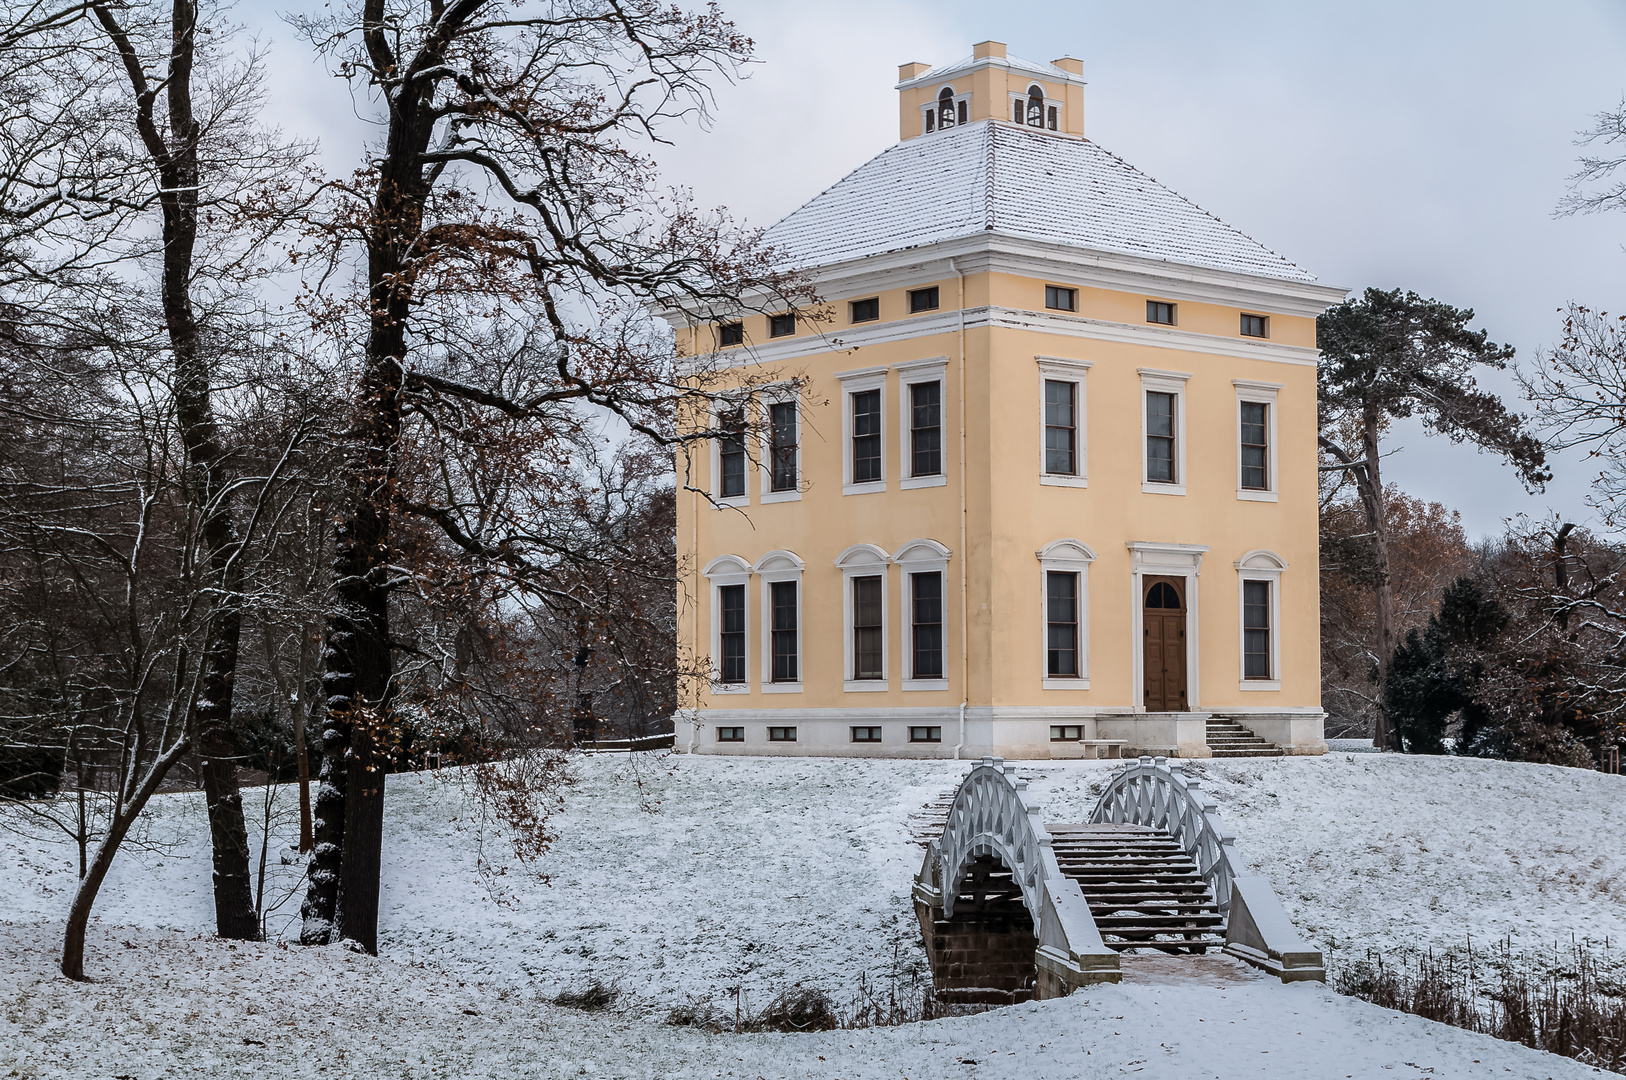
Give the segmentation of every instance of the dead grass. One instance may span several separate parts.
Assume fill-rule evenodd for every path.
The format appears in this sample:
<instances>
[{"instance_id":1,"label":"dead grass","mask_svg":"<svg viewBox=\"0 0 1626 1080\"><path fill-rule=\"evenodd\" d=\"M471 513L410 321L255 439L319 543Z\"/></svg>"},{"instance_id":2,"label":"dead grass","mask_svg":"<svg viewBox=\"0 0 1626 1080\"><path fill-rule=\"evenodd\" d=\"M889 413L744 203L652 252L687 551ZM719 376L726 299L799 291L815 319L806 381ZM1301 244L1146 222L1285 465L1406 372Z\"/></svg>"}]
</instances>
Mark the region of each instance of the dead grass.
<instances>
[{"instance_id":1,"label":"dead grass","mask_svg":"<svg viewBox=\"0 0 1626 1080\"><path fill-rule=\"evenodd\" d=\"M1587 1065L1626 1074L1626 989L1607 974L1612 967L1579 943L1571 946L1569 957L1556 949L1552 957L1515 954L1505 941L1497 952L1435 955L1431 950L1396 966L1377 951L1337 972L1335 989L1378 1005L1575 1059Z\"/></svg>"}]
</instances>

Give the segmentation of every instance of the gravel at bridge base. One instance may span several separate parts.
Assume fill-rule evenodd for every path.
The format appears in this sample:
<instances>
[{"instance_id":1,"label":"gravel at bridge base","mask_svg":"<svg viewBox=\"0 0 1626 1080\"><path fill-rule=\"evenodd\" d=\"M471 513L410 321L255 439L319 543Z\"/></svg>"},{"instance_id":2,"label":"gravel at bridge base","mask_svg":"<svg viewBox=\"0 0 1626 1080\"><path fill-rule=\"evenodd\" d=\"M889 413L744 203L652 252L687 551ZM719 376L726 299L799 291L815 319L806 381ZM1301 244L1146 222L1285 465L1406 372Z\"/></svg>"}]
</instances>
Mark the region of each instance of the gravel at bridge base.
<instances>
[{"instance_id":1,"label":"gravel at bridge base","mask_svg":"<svg viewBox=\"0 0 1626 1080\"><path fill-rule=\"evenodd\" d=\"M798 981L849 999L862 972L879 989L906 984L924 966L907 894L920 854L909 838L909 816L956 782L966 763L638 756L577 761L542 886L517 867L489 879L475 872L473 811L451 780L390 778L381 956L210 941L209 857L200 800L190 795L163 797L148 834L171 848L122 856L102 900L86 967L103 981L82 988L51 976L51 960L73 880L73 851L53 836L0 838L0 1076L184 1075L733 1076L1169 1076L1582 1075L1574 1063L1380 1010L1315 987L1122 986L1058 1002L903 1028L806 1036L707 1036L657 1023L671 1005L696 996L732 1003L728 988L742 986L750 1004ZM1515 946L1534 950L1574 935L1620 938L1626 874L1622 780L1572 770L1450 759L1336 755L1202 764L1245 863L1271 877L1300 928L1335 957L1514 934ZM1020 762L1051 821L1082 820L1112 763ZM611 1012L583 1015L544 1001L593 977L619 982L625 997ZM277 867L266 891L273 897L297 884L297 867ZM488 832L483 850L500 866L509 850ZM290 937L295 898L271 924Z\"/></svg>"}]
</instances>

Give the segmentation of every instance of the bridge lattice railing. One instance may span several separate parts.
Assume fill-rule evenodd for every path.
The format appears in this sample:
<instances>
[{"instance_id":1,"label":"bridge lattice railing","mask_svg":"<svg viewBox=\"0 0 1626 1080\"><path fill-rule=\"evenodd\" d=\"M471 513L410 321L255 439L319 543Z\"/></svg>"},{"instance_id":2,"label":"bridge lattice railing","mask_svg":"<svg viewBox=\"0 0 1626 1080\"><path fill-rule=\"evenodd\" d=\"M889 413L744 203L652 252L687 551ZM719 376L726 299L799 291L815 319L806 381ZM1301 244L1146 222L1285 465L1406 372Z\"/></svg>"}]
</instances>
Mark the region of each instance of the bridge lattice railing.
<instances>
[{"instance_id":1,"label":"bridge lattice railing","mask_svg":"<svg viewBox=\"0 0 1626 1080\"><path fill-rule=\"evenodd\" d=\"M1142 757L1116 774L1092 811L1090 822L1147 826L1167 832L1191 858L1212 893L1220 914L1229 921L1234 882L1237 876L1232 857L1235 835L1225 828L1217 815L1217 805L1202 789L1199 778L1187 774L1185 768L1173 768L1164 757Z\"/></svg>"}]
</instances>

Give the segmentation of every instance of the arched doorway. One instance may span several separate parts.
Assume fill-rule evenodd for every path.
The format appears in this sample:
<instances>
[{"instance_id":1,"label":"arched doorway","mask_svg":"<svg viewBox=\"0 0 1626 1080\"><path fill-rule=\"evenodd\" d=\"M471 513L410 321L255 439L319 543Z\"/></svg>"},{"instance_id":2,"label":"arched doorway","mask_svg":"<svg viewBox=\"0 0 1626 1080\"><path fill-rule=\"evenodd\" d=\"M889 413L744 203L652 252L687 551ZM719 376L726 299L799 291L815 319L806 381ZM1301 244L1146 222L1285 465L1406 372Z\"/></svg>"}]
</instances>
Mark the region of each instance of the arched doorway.
<instances>
[{"instance_id":1,"label":"arched doorway","mask_svg":"<svg viewBox=\"0 0 1626 1080\"><path fill-rule=\"evenodd\" d=\"M1147 577L1142 578L1143 621L1144 705L1148 712L1187 712L1187 664L1185 579L1176 577Z\"/></svg>"}]
</instances>

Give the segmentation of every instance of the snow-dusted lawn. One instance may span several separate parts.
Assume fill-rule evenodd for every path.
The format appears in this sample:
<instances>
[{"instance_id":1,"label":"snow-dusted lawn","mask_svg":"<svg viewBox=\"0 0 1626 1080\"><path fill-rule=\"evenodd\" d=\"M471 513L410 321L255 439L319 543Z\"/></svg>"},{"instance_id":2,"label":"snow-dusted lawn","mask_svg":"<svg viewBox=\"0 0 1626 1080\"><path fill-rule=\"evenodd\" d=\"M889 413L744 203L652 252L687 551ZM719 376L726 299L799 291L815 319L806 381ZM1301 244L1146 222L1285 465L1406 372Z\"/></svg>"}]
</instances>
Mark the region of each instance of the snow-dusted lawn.
<instances>
[{"instance_id":1,"label":"snow-dusted lawn","mask_svg":"<svg viewBox=\"0 0 1626 1080\"><path fill-rule=\"evenodd\" d=\"M808 1036L707 1036L657 1023L671 1003L741 985L753 1003L798 980L847 996L863 973L883 986L924 964L907 892L921 854L908 838L908 817L956 782L966 763L639 756L577 761L542 885L517 868L491 879L475 872L473 811L454 782L414 776L390 778L381 955L213 942L207 835L195 796L163 797L152 836L177 841L170 853L122 856L93 924L87 968L102 981L83 988L52 977L56 935L75 878L71 850L52 838L0 837L0 1076L249 1075L472 1076L938 1076L1055 1078L1077 1076L1570 1076L1594 1073L1567 1061L1383 1011L1312 986L1283 987L1271 982L1103 987L1067 1000L905 1028ZM1513 934L1516 947L1537 950L1574 935L1619 940L1626 925L1626 782L1588 772L1485 762L1337 753L1324 758L1205 763L1202 768L1246 863L1269 876L1304 933L1337 956L1428 945L1441 949ZM1083 820L1111 763L1020 763L1052 821ZM626 1003L609 1013L577 1014L543 1000L593 977L618 981ZM513 863L501 838L485 836L487 858Z\"/></svg>"}]
</instances>

